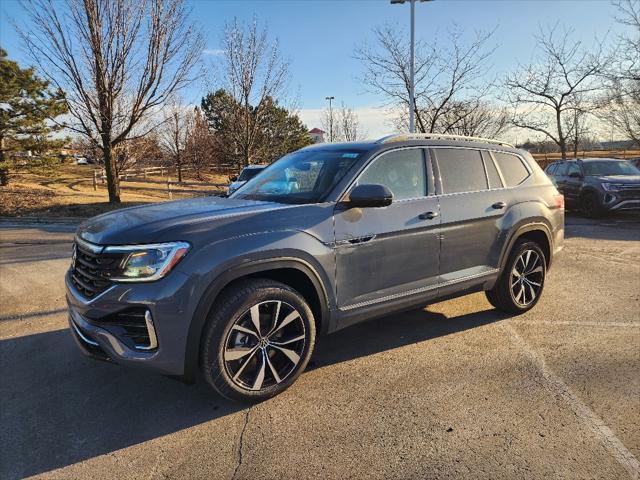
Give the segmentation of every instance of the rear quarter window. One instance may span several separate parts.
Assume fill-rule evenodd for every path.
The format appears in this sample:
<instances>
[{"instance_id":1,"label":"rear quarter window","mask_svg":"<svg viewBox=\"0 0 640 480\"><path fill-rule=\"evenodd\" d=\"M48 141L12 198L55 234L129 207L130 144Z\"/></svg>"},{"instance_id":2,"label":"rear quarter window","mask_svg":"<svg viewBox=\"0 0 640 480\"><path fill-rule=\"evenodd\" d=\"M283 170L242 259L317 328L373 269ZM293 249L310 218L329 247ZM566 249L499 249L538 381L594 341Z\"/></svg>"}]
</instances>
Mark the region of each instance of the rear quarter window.
<instances>
[{"instance_id":1,"label":"rear quarter window","mask_svg":"<svg viewBox=\"0 0 640 480\"><path fill-rule=\"evenodd\" d=\"M512 187L520 184L529 176L529 172L523 163L523 162L518 156L502 152L493 152L494 157L507 187Z\"/></svg>"}]
</instances>

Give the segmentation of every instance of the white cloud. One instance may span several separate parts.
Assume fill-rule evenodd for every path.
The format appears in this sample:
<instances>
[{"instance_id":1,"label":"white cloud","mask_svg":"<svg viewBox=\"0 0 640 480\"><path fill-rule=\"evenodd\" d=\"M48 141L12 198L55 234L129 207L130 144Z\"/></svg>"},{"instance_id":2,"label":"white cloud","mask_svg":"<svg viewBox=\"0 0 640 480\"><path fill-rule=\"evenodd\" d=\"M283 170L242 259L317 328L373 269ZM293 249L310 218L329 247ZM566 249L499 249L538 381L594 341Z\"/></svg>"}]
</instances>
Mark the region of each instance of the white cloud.
<instances>
[{"instance_id":1,"label":"white cloud","mask_svg":"<svg viewBox=\"0 0 640 480\"><path fill-rule=\"evenodd\" d=\"M224 55L224 50L222 49L204 49L202 53L205 55L212 56L220 56Z\"/></svg>"},{"instance_id":2,"label":"white cloud","mask_svg":"<svg viewBox=\"0 0 640 480\"><path fill-rule=\"evenodd\" d=\"M387 108L367 107L362 107L353 109L358 116L360 129L366 138L377 138L390 133L394 133L395 130L392 125L395 116ZM301 109L298 113L303 122L310 129L315 127L322 128L322 117L324 109Z\"/></svg>"}]
</instances>

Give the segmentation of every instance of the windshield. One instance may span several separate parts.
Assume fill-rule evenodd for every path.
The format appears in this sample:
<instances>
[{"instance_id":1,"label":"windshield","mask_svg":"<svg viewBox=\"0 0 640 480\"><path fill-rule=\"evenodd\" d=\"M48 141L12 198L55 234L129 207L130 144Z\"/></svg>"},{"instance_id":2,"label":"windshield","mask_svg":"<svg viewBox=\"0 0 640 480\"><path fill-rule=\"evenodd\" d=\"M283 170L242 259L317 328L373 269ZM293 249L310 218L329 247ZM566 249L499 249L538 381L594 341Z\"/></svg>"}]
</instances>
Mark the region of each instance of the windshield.
<instances>
[{"instance_id":1,"label":"windshield","mask_svg":"<svg viewBox=\"0 0 640 480\"><path fill-rule=\"evenodd\" d=\"M640 170L627 161L596 161L592 162L584 162L583 165L584 174L587 176L597 176L620 175L640 175Z\"/></svg>"},{"instance_id":2,"label":"windshield","mask_svg":"<svg viewBox=\"0 0 640 480\"><path fill-rule=\"evenodd\" d=\"M237 181L247 181L253 178L265 168L257 168L253 167L255 168L247 168L243 169Z\"/></svg>"},{"instance_id":3,"label":"windshield","mask_svg":"<svg viewBox=\"0 0 640 480\"><path fill-rule=\"evenodd\" d=\"M294 152L280 159L262 171L233 194L231 198L298 204L319 202L324 199L364 152L356 150L331 150L311 149Z\"/></svg>"}]
</instances>

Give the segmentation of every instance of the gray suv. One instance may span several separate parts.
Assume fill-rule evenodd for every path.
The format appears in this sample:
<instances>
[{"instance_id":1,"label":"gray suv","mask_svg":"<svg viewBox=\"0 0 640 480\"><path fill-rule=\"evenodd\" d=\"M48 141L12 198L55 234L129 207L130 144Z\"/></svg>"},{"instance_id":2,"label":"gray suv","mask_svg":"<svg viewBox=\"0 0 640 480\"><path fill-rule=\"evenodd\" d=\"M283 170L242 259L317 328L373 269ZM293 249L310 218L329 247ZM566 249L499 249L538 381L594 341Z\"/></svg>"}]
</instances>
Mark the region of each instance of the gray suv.
<instances>
[{"instance_id":1,"label":"gray suv","mask_svg":"<svg viewBox=\"0 0 640 480\"><path fill-rule=\"evenodd\" d=\"M566 198L567 207L579 209L588 217L595 218L610 212L633 211L640 211L640 170L628 160L601 158L582 159L558 161L547 166L545 171L555 182L559 190Z\"/></svg>"},{"instance_id":2,"label":"gray suv","mask_svg":"<svg viewBox=\"0 0 640 480\"><path fill-rule=\"evenodd\" d=\"M82 350L91 356L125 365L147 367L167 375L193 379L199 368L207 382L223 396L242 401L259 401L278 394L292 384L308 364L317 336L333 332L363 320L417 307L446 298L484 291L494 307L514 315L527 311L539 301L553 256L562 248L564 233L564 199L529 154L506 144L488 140L440 135L394 135L370 142L314 145L291 153L265 169L228 198L207 197L129 208L91 218L78 228L66 284L71 332Z\"/></svg>"}]
</instances>

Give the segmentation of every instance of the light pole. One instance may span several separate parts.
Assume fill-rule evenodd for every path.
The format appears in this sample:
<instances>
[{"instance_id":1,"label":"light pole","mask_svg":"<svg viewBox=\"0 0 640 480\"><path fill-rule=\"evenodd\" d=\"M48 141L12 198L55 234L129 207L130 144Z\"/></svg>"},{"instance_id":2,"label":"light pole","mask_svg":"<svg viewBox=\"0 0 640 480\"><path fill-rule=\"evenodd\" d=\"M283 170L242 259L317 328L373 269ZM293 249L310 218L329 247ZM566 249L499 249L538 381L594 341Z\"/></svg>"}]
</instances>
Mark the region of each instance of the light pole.
<instances>
[{"instance_id":1,"label":"light pole","mask_svg":"<svg viewBox=\"0 0 640 480\"><path fill-rule=\"evenodd\" d=\"M407 1L410 1L410 74L409 97L409 133L415 133L415 87L414 83L415 43L415 6L416 0L391 0L391 4L403 4ZM418 0L422 2L432 0Z\"/></svg>"},{"instance_id":2,"label":"light pole","mask_svg":"<svg viewBox=\"0 0 640 480\"><path fill-rule=\"evenodd\" d=\"M333 143L333 125L332 106L332 100L336 98L333 96L328 96L324 98L329 101L329 141Z\"/></svg>"}]
</instances>

